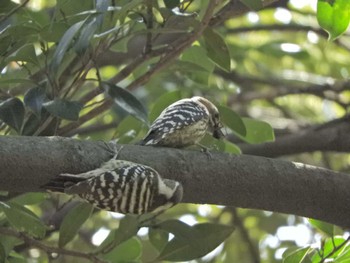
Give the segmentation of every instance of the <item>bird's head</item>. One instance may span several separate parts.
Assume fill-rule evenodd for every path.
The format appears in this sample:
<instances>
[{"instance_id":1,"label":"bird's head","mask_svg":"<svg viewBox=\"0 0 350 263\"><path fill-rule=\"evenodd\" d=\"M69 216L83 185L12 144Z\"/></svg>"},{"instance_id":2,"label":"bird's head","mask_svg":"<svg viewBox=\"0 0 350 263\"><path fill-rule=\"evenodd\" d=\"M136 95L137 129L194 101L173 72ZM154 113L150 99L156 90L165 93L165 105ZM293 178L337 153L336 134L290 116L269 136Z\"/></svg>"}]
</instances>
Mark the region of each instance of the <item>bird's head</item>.
<instances>
[{"instance_id":1,"label":"bird's head","mask_svg":"<svg viewBox=\"0 0 350 263\"><path fill-rule=\"evenodd\" d=\"M198 96L194 97L191 99L205 106L208 111L209 115L209 122L213 133L213 137L217 139L224 137L224 135L221 130L221 129L223 126L220 120L220 116L219 112L217 108L213 103L206 99L202 97Z\"/></svg>"},{"instance_id":2,"label":"bird's head","mask_svg":"<svg viewBox=\"0 0 350 263\"><path fill-rule=\"evenodd\" d=\"M151 213L156 213L167 209L175 205L181 201L183 196L183 189L182 185L178 182L173 180L165 179L160 179L159 181L158 190L158 194L154 197L153 202L150 208Z\"/></svg>"}]
</instances>

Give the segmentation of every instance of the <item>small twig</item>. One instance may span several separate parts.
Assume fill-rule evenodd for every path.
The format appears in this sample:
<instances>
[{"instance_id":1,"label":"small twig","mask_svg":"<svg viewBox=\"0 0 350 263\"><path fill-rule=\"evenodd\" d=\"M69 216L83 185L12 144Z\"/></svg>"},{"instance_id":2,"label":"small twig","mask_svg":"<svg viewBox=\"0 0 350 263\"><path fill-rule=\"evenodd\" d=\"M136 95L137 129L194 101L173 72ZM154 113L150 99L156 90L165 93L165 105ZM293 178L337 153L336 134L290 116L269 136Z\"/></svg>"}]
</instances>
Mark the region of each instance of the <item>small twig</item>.
<instances>
[{"instance_id":1,"label":"small twig","mask_svg":"<svg viewBox=\"0 0 350 263\"><path fill-rule=\"evenodd\" d=\"M106 261L101 259L90 253L85 253L77 251L60 248L46 245L39 240L37 240L23 233L20 233L16 231L9 228L1 227L0 228L0 232L1 234L10 236L18 238L24 241L27 245L35 247L40 249L48 253L54 253L59 254L76 257L88 259L89 261L97 263L105 263Z\"/></svg>"},{"instance_id":2,"label":"small twig","mask_svg":"<svg viewBox=\"0 0 350 263\"><path fill-rule=\"evenodd\" d=\"M147 19L146 24L148 32L147 31L147 36L145 48L144 53L147 54L151 52L152 50L152 34L151 29L153 29L153 11L152 13L153 5L153 0L148 0L146 1L147 13Z\"/></svg>"}]
</instances>

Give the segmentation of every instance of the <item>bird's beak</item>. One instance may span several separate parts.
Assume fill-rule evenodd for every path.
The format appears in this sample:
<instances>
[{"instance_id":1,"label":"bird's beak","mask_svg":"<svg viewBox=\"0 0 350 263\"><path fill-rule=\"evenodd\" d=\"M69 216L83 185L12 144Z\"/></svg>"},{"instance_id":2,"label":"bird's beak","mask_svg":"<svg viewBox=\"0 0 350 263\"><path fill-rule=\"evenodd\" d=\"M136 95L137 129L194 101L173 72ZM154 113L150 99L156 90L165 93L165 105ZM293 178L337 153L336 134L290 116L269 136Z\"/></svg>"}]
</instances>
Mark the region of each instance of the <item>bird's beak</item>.
<instances>
[{"instance_id":1,"label":"bird's beak","mask_svg":"<svg viewBox=\"0 0 350 263\"><path fill-rule=\"evenodd\" d=\"M225 137L225 136L221 130L222 125L218 125L215 129L214 127L213 136L213 137L217 139L221 139L221 138Z\"/></svg>"}]
</instances>

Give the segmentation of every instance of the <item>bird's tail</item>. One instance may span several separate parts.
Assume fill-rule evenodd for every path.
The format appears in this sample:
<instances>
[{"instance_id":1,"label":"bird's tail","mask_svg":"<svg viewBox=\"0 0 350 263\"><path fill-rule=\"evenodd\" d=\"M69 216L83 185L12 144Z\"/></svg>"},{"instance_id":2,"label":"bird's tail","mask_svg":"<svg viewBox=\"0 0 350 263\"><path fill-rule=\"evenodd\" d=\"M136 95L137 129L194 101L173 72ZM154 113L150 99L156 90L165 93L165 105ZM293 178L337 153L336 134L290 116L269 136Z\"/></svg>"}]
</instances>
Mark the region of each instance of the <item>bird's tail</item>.
<instances>
[{"instance_id":1,"label":"bird's tail","mask_svg":"<svg viewBox=\"0 0 350 263\"><path fill-rule=\"evenodd\" d=\"M81 178L74 176L70 174L61 174L52 179L47 183L40 187L49 191L56 192L60 192L64 193L66 189L82 181L86 180L86 178Z\"/></svg>"}]
</instances>

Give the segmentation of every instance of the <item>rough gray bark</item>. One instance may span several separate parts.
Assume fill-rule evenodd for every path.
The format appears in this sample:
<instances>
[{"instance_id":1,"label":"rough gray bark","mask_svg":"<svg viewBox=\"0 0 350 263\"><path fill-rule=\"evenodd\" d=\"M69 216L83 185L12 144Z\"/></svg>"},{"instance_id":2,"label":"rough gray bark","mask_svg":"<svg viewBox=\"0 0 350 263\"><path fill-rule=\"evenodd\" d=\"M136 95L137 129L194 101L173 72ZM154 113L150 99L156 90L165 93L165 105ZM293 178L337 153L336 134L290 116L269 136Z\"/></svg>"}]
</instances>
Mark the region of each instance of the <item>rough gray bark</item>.
<instances>
[{"instance_id":1,"label":"rough gray bark","mask_svg":"<svg viewBox=\"0 0 350 263\"><path fill-rule=\"evenodd\" d=\"M350 227L350 175L335 172L321 168L278 160L245 155L237 156L221 153L212 152L212 158L208 159L206 154L196 151L149 147L133 145L125 145L118 158L150 165L164 177L181 181L184 187L184 197L183 202L204 204L205 203L267 210L315 218L346 227ZM103 142L83 141L58 137L0 137L0 190L20 192L41 191L41 186L62 172L76 173L83 172L96 167L102 162L108 160L111 154Z\"/></svg>"}]
</instances>

